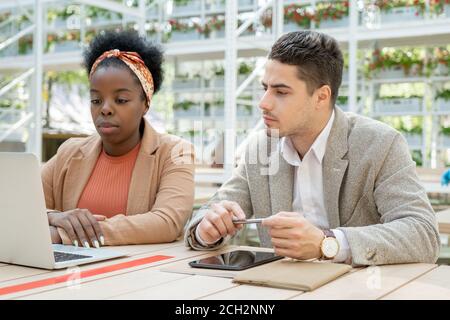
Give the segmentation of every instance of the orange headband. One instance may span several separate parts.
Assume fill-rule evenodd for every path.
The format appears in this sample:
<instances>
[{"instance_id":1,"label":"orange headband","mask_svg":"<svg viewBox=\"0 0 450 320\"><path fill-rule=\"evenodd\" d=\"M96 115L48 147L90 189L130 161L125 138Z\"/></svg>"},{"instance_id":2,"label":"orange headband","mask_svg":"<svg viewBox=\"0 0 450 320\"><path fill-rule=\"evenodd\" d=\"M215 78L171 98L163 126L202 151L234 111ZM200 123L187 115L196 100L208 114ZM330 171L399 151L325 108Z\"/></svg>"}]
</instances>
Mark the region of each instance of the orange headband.
<instances>
[{"instance_id":1,"label":"orange headband","mask_svg":"<svg viewBox=\"0 0 450 320\"><path fill-rule=\"evenodd\" d=\"M91 78L98 66L104 59L108 58L115 57L119 59L125 63L134 73L138 78L141 84L146 95L149 107L152 96L154 92L154 86L152 74L143 61L140 56L137 52L121 51L117 49L113 49L103 53L102 55L97 58L92 67L90 73L89 77Z\"/></svg>"}]
</instances>

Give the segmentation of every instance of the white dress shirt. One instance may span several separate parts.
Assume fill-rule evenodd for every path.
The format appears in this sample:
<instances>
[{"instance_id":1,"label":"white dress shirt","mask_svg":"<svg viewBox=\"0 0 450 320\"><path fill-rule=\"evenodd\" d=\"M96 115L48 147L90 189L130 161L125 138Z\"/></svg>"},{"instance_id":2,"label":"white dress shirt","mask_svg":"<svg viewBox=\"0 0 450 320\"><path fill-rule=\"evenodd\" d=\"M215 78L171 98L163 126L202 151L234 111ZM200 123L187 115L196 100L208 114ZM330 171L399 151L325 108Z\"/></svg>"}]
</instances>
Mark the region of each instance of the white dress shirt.
<instances>
[{"instance_id":1,"label":"white dress shirt","mask_svg":"<svg viewBox=\"0 0 450 320\"><path fill-rule=\"evenodd\" d=\"M334 109L327 124L314 142L311 147L301 160L289 137L284 137L280 139L278 147L283 158L291 165L295 167L293 198L293 211L300 213L310 222L317 227L321 229L329 229L328 219L324 203L322 165L323 158L325 154L327 142L335 116ZM337 229L332 229L339 244L339 252L332 261L335 262L348 262L351 255L349 245L344 233ZM211 244L200 238L197 227L195 231L195 236L200 245L207 246Z\"/></svg>"},{"instance_id":2,"label":"white dress shirt","mask_svg":"<svg viewBox=\"0 0 450 320\"><path fill-rule=\"evenodd\" d=\"M322 162L325 154L327 141L329 136L335 115L334 110L327 124L304 156L302 160L294 147L290 138L286 137L281 138L279 142L279 149L282 156L289 164L295 167L295 170L292 211L301 213L307 220L320 229L329 229L329 224L327 214L324 203ZM334 228L333 231L339 244L340 249L338 255L331 261L336 262L345 262L351 255L349 245L344 233Z\"/></svg>"}]
</instances>

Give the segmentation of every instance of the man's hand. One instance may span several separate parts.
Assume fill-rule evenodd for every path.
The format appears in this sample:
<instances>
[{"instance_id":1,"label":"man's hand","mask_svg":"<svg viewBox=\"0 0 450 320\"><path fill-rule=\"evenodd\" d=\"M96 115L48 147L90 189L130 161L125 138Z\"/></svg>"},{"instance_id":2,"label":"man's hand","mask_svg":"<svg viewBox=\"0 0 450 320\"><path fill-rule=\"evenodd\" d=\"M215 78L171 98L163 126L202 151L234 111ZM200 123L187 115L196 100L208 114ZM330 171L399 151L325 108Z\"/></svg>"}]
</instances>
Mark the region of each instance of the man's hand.
<instances>
[{"instance_id":1,"label":"man's hand","mask_svg":"<svg viewBox=\"0 0 450 320\"><path fill-rule=\"evenodd\" d=\"M209 244L212 244L216 242L220 239L228 235L234 236L238 230L242 229L243 225L234 224L232 221L233 218L241 219L245 219L246 217L240 206L235 202L225 200L218 203L212 204L210 210L206 213L204 217L197 227L198 234L203 241Z\"/></svg>"},{"instance_id":2,"label":"man's hand","mask_svg":"<svg viewBox=\"0 0 450 320\"><path fill-rule=\"evenodd\" d=\"M88 247L93 246L99 249L100 244L104 245L104 238L98 221L104 220L104 216L99 216L91 214L87 209L75 209L64 212L49 212L48 215L49 225L52 226L61 228L65 230L72 243L76 246L79 246L78 239L82 242L79 244Z\"/></svg>"},{"instance_id":3,"label":"man's hand","mask_svg":"<svg viewBox=\"0 0 450 320\"><path fill-rule=\"evenodd\" d=\"M303 217L300 213L294 212L281 212L263 220L262 225L268 227L274 249L277 255L288 257L301 260L307 260L321 257L321 248L320 248L324 235L323 231L316 227Z\"/></svg>"}]
</instances>

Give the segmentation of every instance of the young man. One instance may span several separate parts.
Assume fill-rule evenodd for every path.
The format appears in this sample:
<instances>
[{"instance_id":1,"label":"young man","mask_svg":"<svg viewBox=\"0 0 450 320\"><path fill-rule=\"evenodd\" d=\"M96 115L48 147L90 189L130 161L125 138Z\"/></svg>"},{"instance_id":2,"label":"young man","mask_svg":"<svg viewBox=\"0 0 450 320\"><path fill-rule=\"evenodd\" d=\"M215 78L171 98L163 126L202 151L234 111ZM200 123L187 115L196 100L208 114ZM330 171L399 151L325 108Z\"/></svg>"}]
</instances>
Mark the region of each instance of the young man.
<instances>
[{"instance_id":1,"label":"young man","mask_svg":"<svg viewBox=\"0 0 450 320\"><path fill-rule=\"evenodd\" d=\"M440 244L435 216L424 189L420 183L406 141L397 131L377 121L354 114L347 114L335 105L342 76L343 62L342 54L336 41L327 35L311 31L301 31L285 34L272 46L262 82L265 92L260 104L267 129L249 142L244 156L232 176L190 222L185 236L186 244L196 250L215 249L242 227L231 220L255 217L265 218L258 228L261 246L274 247L276 254L297 259L326 259L358 265L371 265L422 262L434 263L438 256ZM253 155L258 153L260 147L271 145L266 153L269 161L252 161Z\"/></svg>"}]
</instances>

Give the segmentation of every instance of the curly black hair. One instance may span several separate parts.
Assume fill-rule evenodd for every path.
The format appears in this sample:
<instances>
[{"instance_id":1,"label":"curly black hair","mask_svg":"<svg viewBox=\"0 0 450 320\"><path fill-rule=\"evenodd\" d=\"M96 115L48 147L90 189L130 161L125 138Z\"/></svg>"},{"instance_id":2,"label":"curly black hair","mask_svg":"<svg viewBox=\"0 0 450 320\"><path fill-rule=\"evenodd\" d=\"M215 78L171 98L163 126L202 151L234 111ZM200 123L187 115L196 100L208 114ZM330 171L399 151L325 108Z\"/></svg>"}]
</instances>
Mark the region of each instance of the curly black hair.
<instances>
[{"instance_id":1,"label":"curly black hair","mask_svg":"<svg viewBox=\"0 0 450 320\"><path fill-rule=\"evenodd\" d=\"M152 75L154 83L154 90L155 94L160 88L163 80L163 71L162 67L163 61L163 52L160 46L147 40L134 31L122 31L118 32L110 31L105 31L97 35L85 50L83 54L84 60L84 65L87 70L88 75L89 74L94 63L97 58L106 51L117 49L121 51L130 51L137 52L141 57L147 67L150 71ZM127 65L115 57L104 59L99 65L99 67L113 66L122 67Z\"/></svg>"}]
</instances>

